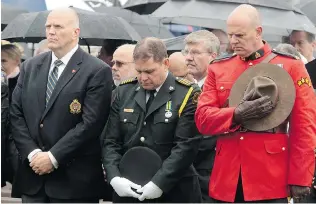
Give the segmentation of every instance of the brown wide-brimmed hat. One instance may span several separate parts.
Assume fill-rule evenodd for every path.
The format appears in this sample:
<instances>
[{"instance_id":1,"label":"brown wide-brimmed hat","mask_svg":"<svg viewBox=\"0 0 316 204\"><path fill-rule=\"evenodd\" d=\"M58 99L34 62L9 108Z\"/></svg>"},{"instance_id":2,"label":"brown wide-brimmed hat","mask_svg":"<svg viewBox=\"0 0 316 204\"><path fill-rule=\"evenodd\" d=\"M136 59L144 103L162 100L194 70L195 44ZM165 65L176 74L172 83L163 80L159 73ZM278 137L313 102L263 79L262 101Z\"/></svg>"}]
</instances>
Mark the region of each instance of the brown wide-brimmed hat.
<instances>
[{"instance_id":1,"label":"brown wide-brimmed hat","mask_svg":"<svg viewBox=\"0 0 316 204\"><path fill-rule=\"evenodd\" d=\"M268 115L260 119L254 119L247 121L243 123L243 127L249 130L254 131L262 131L269 130L278 126L286 120L290 114L294 104L296 95L294 83L291 77L288 73L284 68L277 65L266 63L261 63L251 67L250 67L245 71L242 74L236 81L233 86L230 93L229 100L229 107L237 107L247 93L253 92L250 100L254 100L263 96L268 95L275 107L272 112Z\"/></svg>"}]
</instances>

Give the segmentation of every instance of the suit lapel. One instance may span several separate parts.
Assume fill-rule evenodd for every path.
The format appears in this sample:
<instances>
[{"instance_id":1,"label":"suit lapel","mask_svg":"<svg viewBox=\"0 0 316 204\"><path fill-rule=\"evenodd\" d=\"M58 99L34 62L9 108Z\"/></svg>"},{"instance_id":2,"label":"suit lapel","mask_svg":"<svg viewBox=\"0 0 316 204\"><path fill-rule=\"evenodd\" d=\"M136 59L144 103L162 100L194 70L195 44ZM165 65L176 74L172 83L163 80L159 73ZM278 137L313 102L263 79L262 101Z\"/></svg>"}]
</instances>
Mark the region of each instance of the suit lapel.
<instances>
[{"instance_id":1,"label":"suit lapel","mask_svg":"<svg viewBox=\"0 0 316 204\"><path fill-rule=\"evenodd\" d=\"M71 58L60 77L59 78L57 83L54 89L46 108L42 116L42 120L44 118L54 103L61 91L65 86L75 75L79 70L80 68L79 64L82 62L82 56L84 51L80 48L78 48L78 49Z\"/></svg>"},{"instance_id":2,"label":"suit lapel","mask_svg":"<svg viewBox=\"0 0 316 204\"><path fill-rule=\"evenodd\" d=\"M166 104L171 98L170 92L174 91L175 87L175 80L171 73L169 73L166 80L160 89L155 98L150 106L148 111L146 114L146 118L151 114L162 106Z\"/></svg>"},{"instance_id":3,"label":"suit lapel","mask_svg":"<svg viewBox=\"0 0 316 204\"><path fill-rule=\"evenodd\" d=\"M37 70L38 69L36 80L36 84L38 88L37 91L38 100L40 113L43 113L45 109L46 97L46 89L47 87L48 75L50 68L52 57L52 56L51 52L48 52L46 56L45 58L44 56L43 62L42 64L38 64Z\"/></svg>"},{"instance_id":4,"label":"suit lapel","mask_svg":"<svg viewBox=\"0 0 316 204\"><path fill-rule=\"evenodd\" d=\"M135 91L137 91L136 95L135 96L135 100L138 105L142 108L143 112L146 112L146 91L140 86L139 85Z\"/></svg>"}]
</instances>

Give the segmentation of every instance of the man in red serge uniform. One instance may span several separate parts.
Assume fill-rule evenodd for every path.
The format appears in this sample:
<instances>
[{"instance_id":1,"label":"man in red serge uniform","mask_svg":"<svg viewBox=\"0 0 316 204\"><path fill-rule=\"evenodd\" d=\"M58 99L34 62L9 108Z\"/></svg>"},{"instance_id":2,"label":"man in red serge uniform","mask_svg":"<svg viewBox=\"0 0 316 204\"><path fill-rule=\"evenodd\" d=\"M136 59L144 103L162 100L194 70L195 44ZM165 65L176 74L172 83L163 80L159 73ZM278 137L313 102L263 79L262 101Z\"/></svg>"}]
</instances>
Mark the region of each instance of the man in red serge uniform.
<instances>
[{"instance_id":1,"label":"man in red serge uniform","mask_svg":"<svg viewBox=\"0 0 316 204\"><path fill-rule=\"evenodd\" d=\"M287 202L286 198L290 194L297 202L309 193L314 171L314 155L316 128L315 120L316 116L314 93L309 76L302 62L290 56L273 51L267 43L262 40L262 28L258 11L250 5L241 5L232 12L227 21L227 31L231 45L234 50L235 54L231 56L213 61L209 67L208 74L203 91L199 99L198 106L195 116L196 124L202 135L218 135L215 162L209 185L209 194L214 200L229 202L263 201L268 202ZM263 97L247 102L247 97L235 106L228 106L230 91L237 78L245 71L260 63L272 53L276 55L267 61L285 69L293 81L295 88L292 110L282 124L275 128L261 132L248 130L243 127L244 123L252 119L259 120L272 113L275 108L269 97ZM284 126L288 121L290 125L289 132Z\"/></svg>"}]
</instances>

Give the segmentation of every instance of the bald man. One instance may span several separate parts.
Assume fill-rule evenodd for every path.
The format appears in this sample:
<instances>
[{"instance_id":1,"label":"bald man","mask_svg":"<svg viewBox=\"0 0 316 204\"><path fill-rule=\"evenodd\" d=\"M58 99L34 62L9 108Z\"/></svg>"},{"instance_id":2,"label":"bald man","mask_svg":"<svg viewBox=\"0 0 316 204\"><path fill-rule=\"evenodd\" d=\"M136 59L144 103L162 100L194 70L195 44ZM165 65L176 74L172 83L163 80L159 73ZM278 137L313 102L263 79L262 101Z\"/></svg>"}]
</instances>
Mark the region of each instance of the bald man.
<instances>
[{"instance_id":1,"label":"bald man","mask_svg":"<svg viewBox=\"0 0 316 204\"><path fill-rule=\"evenodd\" d=\"M48 44L50 51L34 57L24 62L21 67L21 73L13 95L11 110L11 120L13 132L13 138L19 151L22 161L17 177L17 188L22 192L22 203L83 203L98 203L105 185L101 163L101 148L98 140L109 114L111 98L112 75L110 67L100 60L86 53L78 46L80 30L79 25L79 19L75 11L70 8L52 10L48 17L45 25Z\"/></svg>"},{"instance_id":2,"label":"bald man","mask_svg":"<svg viewBox=\"0 0 316 204\"><path fill-rule=\"evenodd\" d=\"M199 99L198 106L195 116L196 125L203 135L217 135L216 157L209 184L209 195L220 202L281 202L286 203L290 191L296 203L309 193L314 171L314 155L316 128L315 120L316 114L314 95L313 89L310 83L310 78L301 60L296 59L290 55L274 52L262 38L263 31L259 14L255 8L249 5L240 5L229 16L227 22L227 31L230 43L236 55L215 60L209 65L207 78L204 84L203 91ZM260 119L273 111L274 107L269 98L265 97L256 99L251 101L245 100L235 107L227 107L227 100L234 82L246 69L250 69L254 65L261 63L265 59L270 63L279 65L291 75L296 91L295 103L289 117L280 125L272 129L259 132L254 132L243 128L243 124L250 119ZM286 122L290 122L290 132L287 132ZM297 83L302 79L308 83L303 84ZM256 113L249 118L249 112Z\"/></svg>"},{"instance_id":3,"label":"bald man","mask_svg":"<svg viewBox=\"0 0 316 204\"><path fill-rule=\"evenodd\" d=\"M169 64L170 62L169 70L175 77L179 77L188 79L190 81L194 82L193 76L188 74L188 68L187 68L184 55L180 52L173 52L169 57Z\"/></svg>"},{"instance_id":4,"label":"bald man","mask_svg":"<svg viewBox=\"0 0 316 204\"><path fill-rule=\"evenodd\" d=\"M128 44L124 44L116 49L113 55L113 57L112 64L113 62L112 70L113 78L115 86L117 86L123 81L128 79L135 78L137 75L133 58L133 53L135 46L136 45Z\"/></svg>"}]
</instances>

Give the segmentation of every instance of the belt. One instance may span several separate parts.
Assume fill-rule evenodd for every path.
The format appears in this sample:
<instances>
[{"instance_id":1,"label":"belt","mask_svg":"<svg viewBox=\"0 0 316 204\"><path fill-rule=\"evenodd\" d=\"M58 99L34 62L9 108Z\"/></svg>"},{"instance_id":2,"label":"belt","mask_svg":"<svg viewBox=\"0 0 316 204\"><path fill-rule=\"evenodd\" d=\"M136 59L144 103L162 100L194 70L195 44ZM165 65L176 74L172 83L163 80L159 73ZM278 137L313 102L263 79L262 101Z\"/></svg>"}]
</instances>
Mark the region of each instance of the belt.
<instances>
[{"instance_id":1,"label":"belt","mask_svg":"<svg viewBox=\"0 0 316 204\"><path fill-rule=\"evenodd\" d=\"M282 134L286 134L288 133L287 128L287 123L283 124L282 124L274 128L262 131L255 131L249 130L243 127L241 127L236 131L243 132L249 132L264 133Z\"/></svg>"}]
</instances>

